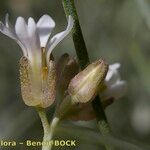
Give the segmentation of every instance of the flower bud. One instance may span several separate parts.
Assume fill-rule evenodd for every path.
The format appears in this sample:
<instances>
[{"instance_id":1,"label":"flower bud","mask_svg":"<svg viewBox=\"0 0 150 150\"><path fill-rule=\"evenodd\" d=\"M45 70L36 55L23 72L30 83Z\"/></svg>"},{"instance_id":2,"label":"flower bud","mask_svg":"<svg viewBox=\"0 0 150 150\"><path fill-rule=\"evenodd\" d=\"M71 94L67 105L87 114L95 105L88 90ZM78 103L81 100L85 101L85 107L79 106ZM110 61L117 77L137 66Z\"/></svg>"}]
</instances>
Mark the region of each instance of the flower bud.
<instances>
[{"instance_id":1,"label":"flower bud","mask_svg":"<svg viewBox=\"0 0 150 150\"><path fill-rule=\"evenodd\" d=\"M103 82L107 73L108 69L108 65L104 62L105 61L101 59L89 65L82 71L75 76L71 81L68 88L68 92L70 95L72 99L73 103L79 103L77 102L84 103L85 103L93 99L96 95L98 91L100 86Z\"/></svg>"},{"instance_id":2,"label":"flower bud","mask_svg":"<svg viewBox=\"0 0 150 150\"><path fill-rule=\"evenodd\" d=\"M36 75L39 76L40 81L35 79L33 79L32 70L29 61L26 57L22 57L20 60L20 75L21 87L22 97L26 105L31 106L33 106L45 108L49 106L54 102L56 93L56 71L55 66L53 61L50 61L48 67L42 68L40 73ZM37 85L41 85L42 86L37 86Z\"/></svg>"}]
</instances>

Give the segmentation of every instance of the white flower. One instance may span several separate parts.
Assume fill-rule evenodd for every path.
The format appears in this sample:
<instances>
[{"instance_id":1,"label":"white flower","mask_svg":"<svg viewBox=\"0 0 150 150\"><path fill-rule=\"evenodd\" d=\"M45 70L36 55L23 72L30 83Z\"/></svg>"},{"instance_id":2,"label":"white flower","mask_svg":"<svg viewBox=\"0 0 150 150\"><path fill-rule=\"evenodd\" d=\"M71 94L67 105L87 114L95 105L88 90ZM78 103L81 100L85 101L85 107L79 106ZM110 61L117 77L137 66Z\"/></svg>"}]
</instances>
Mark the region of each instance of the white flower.
<instances>
[{"instance_id":1,"label":"white flower","mask_svg":"<svg viewBox=\"0 0 150 150\"><path fill-rule=\"evenodd\" d=\"M106 88L101 94L102 99L106 99L111 98L117 99L121 97L125 94L127 86L127 85L126 81L122 80L121 81L120 75L118 70L120 67L120 63L115 63L111 65L109 65L109 69L105 79L105 82Z\"/></svg>"},{"instance_id":2,"label":"white flower","mask_svg":"<svg viewBox=\"0 0 150 150\"><path fill-rule=\"evenodd\" d=\"M24 56L28 58L32 65L33 65L34 62L38 62L40 64L42 53L41 48L45 46L46 52L47 63L49 62L49 58L52 51L60 41L62 41L66 35L70 32L73 26L73 18L70 16L69 15L68 21L68 25L65 31L59 33L54 36L49 40L49 38L55 26L55 23L53 19L48 15L44 15L40 18L38 22L36 23L33 18L30 17L28 20L28 23L25 22L24 18L20 17L17 18L16 23L14 29L12 26L9 21L8 14L7 14L5 18L5 23L4 25L1 21L0 24L0 31L4 34L13 39L17 42L22 49L23 53Z\"/></svg>"},{"instance_id":3,"label":"white flower","mask_svg":"<svg viewBox=\"0 0 150 150\"><path fill-rule=\"evenodd\" d=\"M56 70L54 62L50 60L50 56L52 51L60 41L64 39L66 35L70 32L73 26L73 18L69 15L68 21L68 25L65 31L59 33L54 36L50 39L49 39L52 32L55 26L55 23L51 17L47 15L43 15L36 24L33 18L29 18L27 24L24 19L25 18L19 17L17 18L15 26L13 28L9 21L8 15L6 15L5 19L5 23L4 25L1 21L0 24L0 30L2 33L15 40L19 45L22 48L23 56L20 61L20 74L21 86L22 96L25 103L30 106L48 107L52 104L55 98L56 92Z\"/></svg>"}]
</instances>

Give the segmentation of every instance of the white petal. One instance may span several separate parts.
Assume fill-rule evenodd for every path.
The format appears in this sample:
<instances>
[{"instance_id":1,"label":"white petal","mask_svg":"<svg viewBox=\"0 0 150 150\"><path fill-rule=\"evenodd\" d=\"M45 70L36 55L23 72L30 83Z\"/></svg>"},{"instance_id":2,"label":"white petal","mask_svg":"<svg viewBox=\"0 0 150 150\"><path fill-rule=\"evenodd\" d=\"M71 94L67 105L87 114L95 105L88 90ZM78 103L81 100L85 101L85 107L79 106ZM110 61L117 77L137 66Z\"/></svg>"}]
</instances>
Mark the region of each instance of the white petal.
<instances>
[{"instance_id":1,"label":"white petal","mask_svg":"<svg viewBox=\"0 0 150 150\"><path fill-rule=\"evenodd\" d=\"M19 39L23 44L26 48L27 50L31 50L30 41L29 43L29 38L28 34L27 25L24 19L25 18L19 17L18 17L16 21L15 28L16 33Z\"/></svg>"},{"instance_id":2,"label":"white petal","mask_svg":"<svg viewBox=\"0 0 150 150\"><path fill-rule=\"evenodd\" d=\"M109 68L113 70L116 70L120 68L120 63L115 63L110 65L109 64Z\"/></svg>"},{"instance_id":3,"label":"white petal","mask_svg":"<svg viewBox=\"0 0 150 150\"><path fill-rule=\"evenodd\" d=\"M38 87L40 88L36 88L35 91L40 91L41 85L41 72L42 64L42 60L41 56L42 57L40 45L40 42L37 30L36 24L33 18L29 18L28 21L28 36L30 43L31 49L28 50L28 57L31 63L32 75L32 83L34 87ZM37 93L36 92L33 92L33 93ZM38 93L39 93L41 92L37 92Z\"/></svg>"},{"instance_id":4,"label":"white petal","mask_svg":"<svg viewBox=\"0 0 150 150\"><path fill-rule=\"evenodd\" d=\"M47 63L49 60L49 58L52 51L56 46L57 44L63 40L66 36L66 34L67 36L73 27L74 21L72 17L73 16L69 16L68 21L68 25L65 31L59 33L52 37L52 38L48 44L47 49Z\"/></svg>"},{"instance_id":5,"label":"white petal","mask_svg":"<svg viewBox=\"0 0 150 150\"><path fill-rule=\"evenodd\" d=\"M113 98L117 99L122 97L125 93L127 88L127 84L126 81L118 81L117 83L109 87L102 93L101 92L102 99L105 99L113 97Z\"/></svg>"},{"instance_id":6,"label":"white petal","mask_svg":"<svg viewBox=\"0 0 150 150\"><path fill-rule=\"evenodd\" d=\"M120 75L118 70L120 66L120 64L118 63L114 63L116 64L109 65L109 69L107 74L105 80L106 85L109 86L113 84L119 80L120 80Z\"/></svg>"},{"instance_id":7,"label":"white petal","mask_svg":"<svg viewBox=\"0 0 150 150\"><path fill-rule=\"evenodd\" d=\"M9 18L9 14L7 13L5 16L5 24L8 29L10 26Z\"/></svg>"},{"instance_id":8,"label":"white petal","mask_svg":"<svg viewBox=\"0 0 150 150\"><path fill-rule=\"evenodd\" d=\"M23 54L23 55L27 57L27 50L25 46L23 44L18 38L18 36L15 41L16 41L19 46L21 47Z\"/></svg>"},{"instance_id":9,"label":"white petal","mask_svg":"<svg viewBox=\"0 0 150 150\"><path fill-rule=\"evenodd\" d=\"M1 22L0 23L0 32L1 32L7 36L13 39L16 39L16 35L12 32Z\"/></svg>"},{"instance_id":10,"label":"white petal","mask_svg":"<svg viewBox=\"0 0 150 150\"><path fill-rule=\"evenodd\" d=\"M21 42L18 38L15 32L15 30L13 26L11 24L9 20L9 16L8 12L5 16L5 24L8 29L12 32L15 38L15 40L17 43L21 48L23 52L23 55L26 56L27 56L27 50L25 46L24 46L22 42L21 44Z\"/></svg>"},{"instance_id":11,"label":"white petal","mask_svg":"<svg viewBox=\"0 0 150 150\"><path fill-rule=\"evenodd\" d=\"M42 70L42 56L41 52L40 41L38 33L36 24L33 18L30 17L28 20L28 29L27 27L28 35L28 39L30 43L30 48L32 48L28 50L28 54L31 65L31 78L32 82L31 82L33 87L32 91L34 98L40 98L41 94L42 95L41 91L42 83L41 68Z\"/></svg>"},{"instance_id":12,"label":"white petal","mask_svg":"<svg viewBox=\"0 0 150 150\"><path fill-rule=\"evenodd\" d=\"M39 20L37 24L38 32L40 37L41 47L45 47L48 40L52 31L55 26L55 23L53 19L48 15L43 15Z\"/></svg>"},{"instance_id":13,"label":"white petal","mask_svg":"<svg viewBox=\"0 0 150 150\"><path fill-rule=\"evenodd\" d=\"M118 71L118 70L113 71L115 70L111 70L109 69L107 74L105 80L106 85L109 86L115 83L119 80L120 80L120 75Z\"/></svg>"},{"instance_id":14,"label":"white petal","mask_svg":"<svg viewBox=\"0 0 150 150\"><path fill-rule=\"evenodd\" d=\"M36 24L33 18L29 18L28 21L28 36L30 44L31 49L29 50L28 51L28 55L29 53L30 60L33 61L33 60L30 59L33 59L33 58L38 60L35 60L40 63L42 62L40 62L41 60L41 52L40 43L39 36L37 30Z\"/></svg>"},{"instance_id":15,"label":"white petal","mask_svg":"<svg viewBox=\"0 0 150 150\"><path fill-rule=\"evenodd\" d=\"M1 32L12 39L16 41L21 48L25 57L27 54L25 46L21 43L16 34L13 28L11 26L10 28L8 17L8 15L6 15L5 21L6 27L1 21L0 24L0 32Z\"/></svg>"}]
</instances>

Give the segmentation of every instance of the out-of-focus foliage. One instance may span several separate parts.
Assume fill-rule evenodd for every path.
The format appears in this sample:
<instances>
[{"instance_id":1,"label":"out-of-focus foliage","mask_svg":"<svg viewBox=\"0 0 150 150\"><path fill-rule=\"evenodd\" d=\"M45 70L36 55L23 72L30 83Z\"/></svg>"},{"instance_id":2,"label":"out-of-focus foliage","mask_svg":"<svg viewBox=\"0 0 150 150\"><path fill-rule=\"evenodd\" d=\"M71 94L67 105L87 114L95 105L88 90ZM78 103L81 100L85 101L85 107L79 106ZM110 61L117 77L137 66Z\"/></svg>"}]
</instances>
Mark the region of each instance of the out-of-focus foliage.
<instances>
[{"instance_id":1,"label":"out-of-focus foliage","mask_svg":"<svg viewBox=\"0 0 150 150\"><path fill-rule=\"evenodd\" d=\"M140 144L144 150L146 146L150 146L150 78L150 58L150 0L76 0L76 4L82 29L88 49L89 54L91 61L98 59L101 57L110 63L119 62L122 64L121 69L122 78L128 81L128 90L125 97L117 101L105 110L113 132L115 136L131 143ZM0 139L7 138L20 140L27 139L42 139L42 131L41 124L35 111L31 108L26 107L22 100L20 92L19 73L19 59L21 56L21 51L19 47L15 42L0 34ZM17 16L23 16L27 18L30 16L34 17L36 20L41 16L46 13L52 16L57 24L54 32L61 31L65 28L66 20L61 1L57 0L0 0L0 20L3 20L6 12L10 14L11 21L14 22ZM75 56L73 43L70 36L65 39L54 51L54 55L56 60L65 52L67 52L74 56ZM84 140L80 140L81 147L91 148L92 144L89 146ZM52 114L52 110L48 112L50 118Z\"/></svg>"}]
</instances>

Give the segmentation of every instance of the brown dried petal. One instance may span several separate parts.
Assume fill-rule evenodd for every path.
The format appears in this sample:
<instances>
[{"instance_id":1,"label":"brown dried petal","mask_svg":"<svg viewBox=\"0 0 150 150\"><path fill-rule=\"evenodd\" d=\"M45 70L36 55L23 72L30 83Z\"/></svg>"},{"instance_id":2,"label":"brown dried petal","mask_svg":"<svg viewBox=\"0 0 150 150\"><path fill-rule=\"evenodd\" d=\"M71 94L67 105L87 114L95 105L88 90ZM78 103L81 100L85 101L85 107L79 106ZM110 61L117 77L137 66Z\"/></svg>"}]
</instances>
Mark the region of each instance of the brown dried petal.
<instances>
[{"instance_id":1,"label":"brown dried petal","mask_svg":"<svg viewBox=\"0 0 150 150\"><path fill-rule=\"evenodd\" d=\"M64 64L59 76L58 82L57 86L58 85L59 94L61 98L64 97L64 94L67 89L69 84L71 80L79 71L79 67L75 59L70 57L69 57L66 62L66 64L62 63Z\"/></svg>"},{"instance_id":2,"label":"brown dried petal","mask_svg":"<svg viewBox=\"0 0 150 150\"><path fill-rule=\"evenodd\" d=\"M68 62L69 60L69 54L66 53L62 55L59 59L56 65L57 76L58 82L59 84L60 78L60 77L64 69L64 68Z\"/></svg>"}]
</instances>

